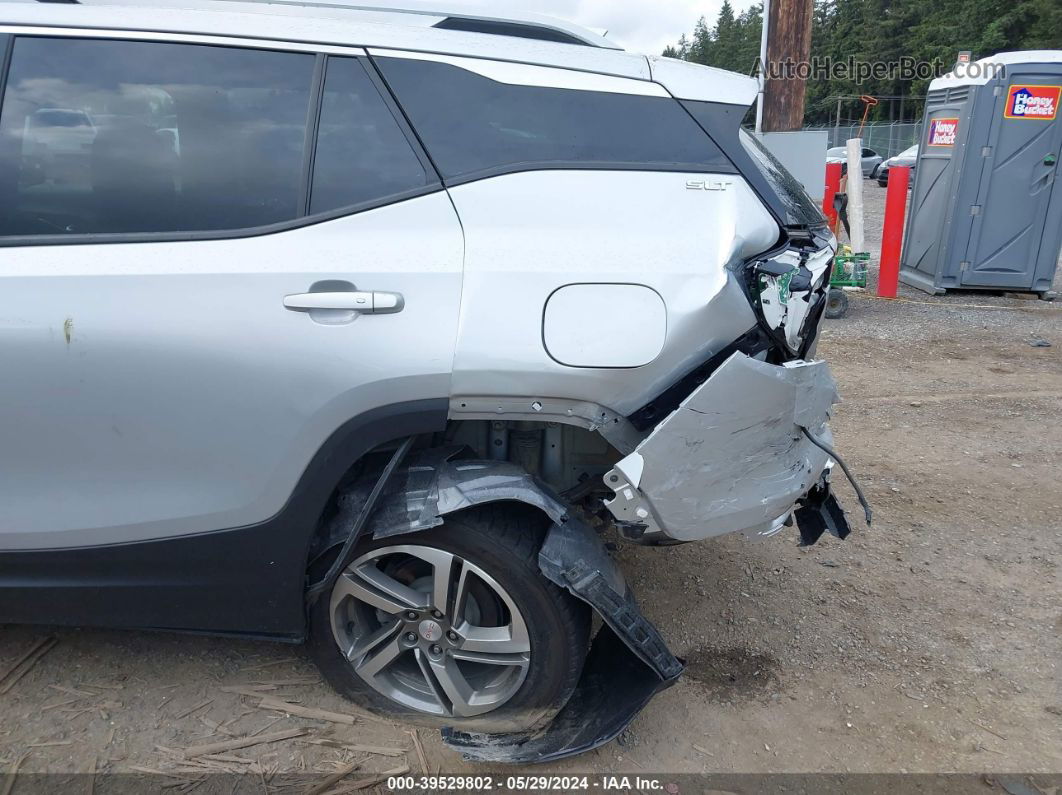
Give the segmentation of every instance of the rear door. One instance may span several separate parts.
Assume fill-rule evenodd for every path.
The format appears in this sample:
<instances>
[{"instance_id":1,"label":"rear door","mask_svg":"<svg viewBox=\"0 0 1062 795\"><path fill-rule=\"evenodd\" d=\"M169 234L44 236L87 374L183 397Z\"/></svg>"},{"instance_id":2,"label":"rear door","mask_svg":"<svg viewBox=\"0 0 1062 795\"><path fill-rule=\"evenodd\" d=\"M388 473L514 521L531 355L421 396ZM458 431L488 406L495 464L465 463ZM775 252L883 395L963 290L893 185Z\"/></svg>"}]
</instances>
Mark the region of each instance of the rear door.
<instances>
[{"instance_id":1,"label":"rear door","mask_svg":"<svg viewBox=\"0 0 1062 795\"><path fill-rule=\"evenodd\" d=\"M1055 184L1058 157L1062 146L1062 122L1058 118L1062 81L1057 73L1012 74L997 98L992 120L992 138L996 142L985 160L975 208L976 214L962 278L962 285L1032 288L1050 201ZM1053 229L1048 238L1058 241Z\"/></svg>"},{"instance_id":2,"label":"rear door","mask_svg":"<svg viewBox=\"0 0 1062 795\"><path fill-rule=\"evenodd\" d=\"M0 121L0 403L0 551L117 544L253 525L281 512L312 457L341 425L389 407L448 397L460 298L463 243L457 216L430 166L357 50L330 48L327 56L307 46L188 37L108 39L58 31L48 36L15 35Z\"/></svg>"}]
</instances>

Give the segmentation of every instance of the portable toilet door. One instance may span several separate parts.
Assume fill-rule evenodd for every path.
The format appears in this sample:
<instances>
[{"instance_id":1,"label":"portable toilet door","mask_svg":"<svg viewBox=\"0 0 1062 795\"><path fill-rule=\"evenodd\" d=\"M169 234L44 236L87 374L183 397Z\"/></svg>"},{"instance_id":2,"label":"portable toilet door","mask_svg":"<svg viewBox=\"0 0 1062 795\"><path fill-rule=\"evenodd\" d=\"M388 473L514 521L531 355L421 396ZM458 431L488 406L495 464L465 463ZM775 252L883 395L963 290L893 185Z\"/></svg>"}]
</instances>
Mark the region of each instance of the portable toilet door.
<instances>
[{"instance_id":1,"label":"portable toilet door","mask_svg":"<svg viewBox=\"0 0 1062 795\"><path fill-rule=\"evenodd\" d=\"M934 135L940 136L943 150L952 131L952 171L937 199L950 206L935 219L939 245L932 277L922 269L920 275L936 293L949 287L1033 291L1049 298L1062 242L1062 188L1056 188L1059 155L1062 150L1062 51L1031 51L1000 54L976 63L968 78L945 77L931 84L930 91L946 89L948 97L969 88L968 102L956 116L944 117L927 107L927 129L920 154L915 199L921 184L927 194L934 191L924 180L932 176L932 168L923 169L923 152L927 161L933 159ZM912 231L920 225L923 239L931 231L912 218ZM954 131L948 129L951 123L959 125Z\"/></svg>"},{"instance_id":2,"label":"portable toilet door","mask_svg":"<svg viewBox=\"0 0 1062 795\"><path fill-rule=\"evenodd\" d=\"M971 120L976 108L977 92L969 83L953 80L950 76L933 81L927 96L923 126L914 176L904 243L900 277L902 281L930 293L941 294L949 287L960 287L960 264L966 248L956 256L957 240L965 241L969 234L968 224L960 217L956 219L961 182L971 182L973 169L964 165L970 154L967 139L973 127Z\"/></svg>"},{"instance_id":3,"label":"portable toilet door","mask_svg":"<svg viewBox=\"0 0 1062 795\"><path fill-rule=\"evenodd\" d=\"M1062 121L1059 110L1062 88L1062 62L1048 63L1025 62L1008 65L1006 78L994 87L990 131L978 191L973 206L976 211L962 274L962 286L1015 289L1044 292L1050 291L1062 242L1062 189L1055 189L1059 155L1062 148Z\"/></svg>"}]
</instances>

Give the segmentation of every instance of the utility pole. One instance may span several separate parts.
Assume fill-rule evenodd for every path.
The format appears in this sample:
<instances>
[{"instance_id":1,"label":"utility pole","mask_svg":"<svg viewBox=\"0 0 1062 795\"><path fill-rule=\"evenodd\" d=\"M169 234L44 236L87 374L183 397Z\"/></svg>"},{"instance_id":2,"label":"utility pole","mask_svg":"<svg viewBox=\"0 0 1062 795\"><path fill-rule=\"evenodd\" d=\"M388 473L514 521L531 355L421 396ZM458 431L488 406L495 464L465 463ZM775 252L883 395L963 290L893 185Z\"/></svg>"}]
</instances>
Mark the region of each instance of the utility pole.
<instances>
[{"instance_id":1,"label":"utility pole","mask_svg":"<svg viewBox=\"0 0 1062 795\"><path fill-rule=\"evenodd\" d=\"M813 0L771 0L765 3L764 16L767 64L776 64L790 62L794 65L807 62L810 57L812 26ZM763 95L762 130L768 132L799 130L803 125L806 88L805 81L795 75L766 81Z\"/></svg>"},{"instance_id":2,"label":"utility pole","mask_svg":"<svg viewBox=\"0 0 1062 795\"><path fill-rule=\"evenodd\" d=\"M763 0L761 35L759 62L760 71L758 77L759 87L756 112L755 131L758 134L762 133L763 112L765 99L766 71L768 52L768 45L770 25L769 21L771 4L771 0Z\"/></svg>"}]
</instances>

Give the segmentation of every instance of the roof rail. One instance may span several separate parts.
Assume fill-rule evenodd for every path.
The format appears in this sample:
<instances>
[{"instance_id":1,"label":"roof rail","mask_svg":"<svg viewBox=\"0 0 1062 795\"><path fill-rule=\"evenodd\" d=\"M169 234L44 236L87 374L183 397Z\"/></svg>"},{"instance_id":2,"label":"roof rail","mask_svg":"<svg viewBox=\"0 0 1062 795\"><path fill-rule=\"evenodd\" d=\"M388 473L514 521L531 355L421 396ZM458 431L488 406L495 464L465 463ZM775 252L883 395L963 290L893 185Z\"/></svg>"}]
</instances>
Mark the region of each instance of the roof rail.
<instances>
[{"instance_id":1,"label":"roof rail","mask_svg":"<svg viewBox=\"0 0 1062 795\"><path fill-rule=\"evenodd\" d=\"M538 40L589 46L586 41L563 31L522 23L479 19L455 16L451 16L432 26L439 29L507 36Z\"/></svg>"},{"instance_id":2,"label":"roof rail","mask_svg":"<svg viewBox=\"0 0 1062 795\"><path fill-rule=\"evenodd\" d=\"M357 11L420 15L444 18L432 27L458 31L483 33L582 45L607 49L623 49L598 33L567 21L531 12L516 12L500 13L490 4L481 2L449 5L449 0L434 2L422 0L369 0L363 3L356 0L222 0L226 2L245 2L325 8L337 8Z\"/></svg>"}]
</instances>

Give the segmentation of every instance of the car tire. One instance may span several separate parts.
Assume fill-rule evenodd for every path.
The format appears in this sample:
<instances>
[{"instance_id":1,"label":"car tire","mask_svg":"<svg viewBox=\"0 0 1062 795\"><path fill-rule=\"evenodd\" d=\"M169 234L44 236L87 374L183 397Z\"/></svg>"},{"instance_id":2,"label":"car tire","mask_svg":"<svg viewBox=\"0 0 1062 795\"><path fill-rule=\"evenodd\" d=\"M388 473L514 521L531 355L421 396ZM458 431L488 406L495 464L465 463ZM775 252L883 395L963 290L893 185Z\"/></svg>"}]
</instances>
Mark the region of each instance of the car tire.
<instances>
[{"instance_id":1,"label":"car tire","mask_svg":"<svg viewBox=\"0 0 1062 795\"><path fill-rule=\"evenodd\" d=\"M424 592L435 588L415 579L422 557L453 556L462 573L468 571L465 606L446 611L465 618L438 618L442 643L447 645L440 656L428 645L436 632L424 610L401 613L397 638L384 651L391 655L398 643L410 646L378 673L368 678L359 673L376 667L375 658L355 652L353 662L340 650L340 639L353 650L361 639L386 630L392 617L354 597L344 598L345 578L362 581L348 566L331 594L325 594L312 606L309 651L328 682L342 695L375 714L413 724L497 733L527 731L547 724L571 696L578 681L587 652L592 615L589 606L544 578L537 565L538 551L551 523L538 511L517 503L499 503L448 516L442 526L421 532L362 542L352 561L369 561L361 571L386 571L399 582ZM456 634L469 612L478 593L483 605L476 604L480 622L499 627L498 612L508 615L510 635L527 639L527 662L520 683L513 677L519 666L486 665L457 658L473 654L449 643L468 643ZM503 702L481 714L460 714L474 708L448 695L462 678L473 692L493 693L490 698L513 691ZM485 677L482 691L476 691L472 673ZM509 599L516 611L496 604ZM496 685L488 677L508 678ZM527 633L515 631L518 619ZM318 568L327 569L329 562L321 561ZM431 567L433 579L440 569ZM459 576L451 572L449 583Z\"/></svg>"},{"instance_id":2,"label":"car tire","mask_svg":"<svg viewBox=\"0 0 1062 795\"><path fill-rule=\"evenodd\" d=\"M888 183L887 179L884 181L878 178L877 183L881 188L887 187Z\"/></svg>"}]
</instances>

